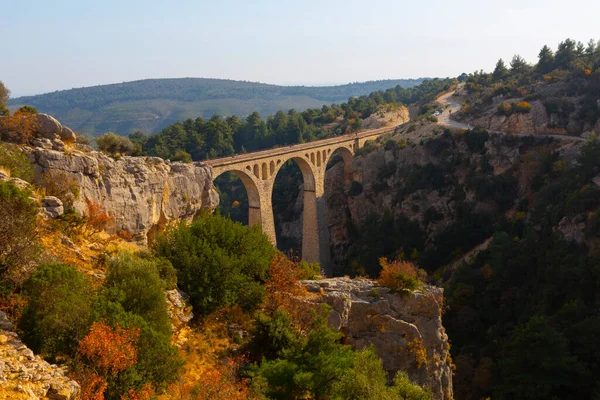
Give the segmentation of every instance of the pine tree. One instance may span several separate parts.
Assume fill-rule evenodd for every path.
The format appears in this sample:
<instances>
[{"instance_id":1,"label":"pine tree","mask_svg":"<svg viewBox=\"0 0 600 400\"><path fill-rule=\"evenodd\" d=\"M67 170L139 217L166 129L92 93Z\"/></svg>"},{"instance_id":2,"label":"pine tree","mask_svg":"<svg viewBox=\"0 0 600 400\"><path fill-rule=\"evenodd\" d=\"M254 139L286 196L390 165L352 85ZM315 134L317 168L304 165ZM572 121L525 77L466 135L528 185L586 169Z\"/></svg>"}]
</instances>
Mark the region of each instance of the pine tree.
<instances>
[{"instance_id":1,"label":"pine tree","mask_svg":"<svg viewBox=\"0 0 600 400\"><path fill-rule=\"evenodd\" d=\"M493 77L494 81L498 81L504 79L509 73L509 72L503 60L504 59L499 59L497 63L493 73Z\"/></svg>"}]
</instances>

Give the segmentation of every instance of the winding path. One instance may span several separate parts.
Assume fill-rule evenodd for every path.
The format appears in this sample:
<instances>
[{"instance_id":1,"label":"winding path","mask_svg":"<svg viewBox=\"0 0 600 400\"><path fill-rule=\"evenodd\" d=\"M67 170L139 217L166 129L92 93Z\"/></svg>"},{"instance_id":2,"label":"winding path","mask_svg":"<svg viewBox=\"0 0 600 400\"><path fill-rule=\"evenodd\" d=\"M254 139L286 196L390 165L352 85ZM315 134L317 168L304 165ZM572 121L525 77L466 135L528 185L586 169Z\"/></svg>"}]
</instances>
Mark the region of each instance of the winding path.
<instances>
[{"instance_id":1,"label":"winding path","mask_svg":"<svg viewBox=\"0 0 600 400\"><path fill-rule=\"evenodd\" d=\"M461 104L456 101L452 98L456 91L456 90L440 95L436 100L439 103L448 105L438 117L438 124L444 126L459 129L472 129L474 126L451 119L451 115L461 110ZM510 132L488 130L489 133L493 133L505 135L511 135L530 136L551 138L561 140L579 142L583 142L587 140L585 138L574 136L551 134L529 134L529 135Z\"/></svg>"}]
</instances>

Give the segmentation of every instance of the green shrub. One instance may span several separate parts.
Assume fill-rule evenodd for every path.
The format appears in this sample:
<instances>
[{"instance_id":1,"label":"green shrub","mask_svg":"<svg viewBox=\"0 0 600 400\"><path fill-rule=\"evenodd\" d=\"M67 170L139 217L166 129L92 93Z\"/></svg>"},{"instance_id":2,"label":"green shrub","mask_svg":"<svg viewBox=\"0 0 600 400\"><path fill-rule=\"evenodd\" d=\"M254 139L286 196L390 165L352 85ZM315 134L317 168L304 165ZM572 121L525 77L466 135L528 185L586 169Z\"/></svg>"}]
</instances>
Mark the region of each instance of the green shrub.
<instances>
[{"instance_id":1,"label":"green shrub","mask_svg":"<svg viewBox=\"0 0 600 400\"><path fill-rule=\"evenodd\" d=\"M262 233L259 226L246 227L219 215L207 215L200 218L190 225L183 223L158 238L155 246L156 254L169 260L178 272L179 287L190 296L195 309L202 313L209 313L219 308L238 304L247 309L254 308L265 290L258 283L264 278L271 259L274 254L274 249L267 236Z\"/></svg>"},{"instance_id":2,"label":"green shrub","mask_svg":"<svg viewBox=\"0 0 600 400\"><path fill-rule=\"evenodd\" d=\"M0 167L10 172L11 177L19 178L31 183L34 178L34 173L31 164L27 155L15 145L7 143L0 143Z\"/></svg>"},{"instance_id":3,"label":"green shrub","mask_svg":"<svg viewBox=\"0 0 600 400\"><path fill-rule=\"evenodd\" d=\"M192 158L190 154L183 150L178 150L172 158L171 160L174 161L182 162L186 163L190 163L192 162Z\"/></svg>"},{"instance_id":4,"label":"green shrub","mask_svg":"<svg viewBox=\"0 0 600 400\"><path fill-rule=\"evenodd\" d=\"M363 147L356 150L356 155L359 156L364 156L369 154L378 150L379 147L376 142L372 140L367 140L369 141L366 141Z\"/></svg>"},{"instance_id":5,"label":"green shrub","mask_svg":"<svg viewBox=\"0 0 600 400\"><path fill-rule=\"evenodd\" d=\"M164 269L164 261L152 259L145 259L125 253L108 261L109 272L104 285L108 298L116 300L122 305L124 310L140 316L156 331L165 334L170 334L171 328L164 291L166 286L159 273L159 265Z\"/></svg>"},{"instance_id":6,"label":"green shrub","mask_svg":"<svg viewBox=\"0 0 600 400\"><path fill-rule=\"evenodd\" d=\"M18 113L25 114L38 114L38 112L36 108L32 106L22 106L22 107L18 109Z\"/></svg>"},{"instance_id":7,"label":"green shrub","mask_svg":"<svg viewBox=\"0 0 600 400\"><path fill-rule=\"evenodd\" d=\"M310 263L306 261L302 261L297 265L300 270L300 279L312 280L321 278L321 267L318 262L314 262Z\"/></svg>"},{"instance_id":8,"label":"green shrub","mask_svg":"<svg viewBox=\"0 0 600 400\"><path fill-rule=\"evenodd\" d=\"M342 378L348 369L354 365L354 352L350 347L338 343L342 335L328 327L327 320L331 309L324 304L311 326L309 332L306 337L299 337L288 347L281 352L281 357L273 360L263 360L260 366L255 367L252 373L254 386L261 386L264 394L269 398L276 399L327 398L331 395L334 383ZM269 332L274 333L273 328Z\"/></svg>"},{"instance_id":9,"label":"green shrub","mask_svg":"<svg viewBox=\"0 0 600 400\"><path fill-rule=\"evenodd\" d=\"M382 361L374 352L372 348L355 352L355 357L354 366L345 373L339 382L336 382L333 387L332 399L337 400L394 400L398 399L409 400L429 400L433 399L432 393L424 389L412 382L403 371L399 372L395 377L393 386L387 386L387 374L383 367Z\"/></svg>"},{"instance_id":10,"label":"green shrub","mask_svg":"<svg viewBox=\"0 0 600 400\"><path fill-rule=\"evenodd\" d=\"M74 357L77 350L78 342L87 334L92 323L92 287L86 277L70 266L62 264L44 264L39 266L29 279L25 282L24 291L30 298L18 325L23 332L23 338L25 342L34 352L43 354L53 360L60 356Z\"/></svg>"},{"instance_id":11,"label":"green shrub","mask_svg":"<svg viewBox=\"0 0 600 400\"><path fill-rule=\"evenodd\" d=\"M122 136L117 135L113 133L107 133L102 136L95 139L99 150L107 153L113 155L119 154L124 155L129 155L133 154L135 150L135 146L129 139Z\"/></svg>"},{"instance_id":12,"label":"green shrub","mask_svg":"<svg viewBox=\"0 0 600 400\"><path fill-rule=\"evenodd\" d=\"M7 278L13 281L21 281L27 278L26 274L41 251L36 231L36 220L38 211L36 205L29 197L28 193L23 192L11 183L5 182L0 182L0 278Z\"/></svg>"}]
</instances>

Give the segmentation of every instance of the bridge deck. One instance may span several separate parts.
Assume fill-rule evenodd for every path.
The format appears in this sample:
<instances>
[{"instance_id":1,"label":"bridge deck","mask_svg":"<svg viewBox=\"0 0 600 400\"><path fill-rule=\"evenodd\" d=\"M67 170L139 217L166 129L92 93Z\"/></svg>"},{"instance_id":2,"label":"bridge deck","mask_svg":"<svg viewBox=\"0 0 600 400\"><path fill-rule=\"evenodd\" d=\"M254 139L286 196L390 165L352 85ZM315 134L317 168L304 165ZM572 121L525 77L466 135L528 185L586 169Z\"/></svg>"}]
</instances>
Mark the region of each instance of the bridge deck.
<instances>
[{"instance_id":1,"label":"bridge deck","mask_svg":"<svg viewBox=\"0 0 600 400\"><path fill-rule=\"evenodd\" d=\"M330 138L305 143L274 148L215 159L204 160L202 163L215 167L223 166L250 160L259 160L262 158L279 156L300 151L318 148L324 146L368 137L379 136L383 134L393 132L395 129L395 127L386 127L359 132L355 134L350 134L337 136Z\"/></svg>"}]
</instances>

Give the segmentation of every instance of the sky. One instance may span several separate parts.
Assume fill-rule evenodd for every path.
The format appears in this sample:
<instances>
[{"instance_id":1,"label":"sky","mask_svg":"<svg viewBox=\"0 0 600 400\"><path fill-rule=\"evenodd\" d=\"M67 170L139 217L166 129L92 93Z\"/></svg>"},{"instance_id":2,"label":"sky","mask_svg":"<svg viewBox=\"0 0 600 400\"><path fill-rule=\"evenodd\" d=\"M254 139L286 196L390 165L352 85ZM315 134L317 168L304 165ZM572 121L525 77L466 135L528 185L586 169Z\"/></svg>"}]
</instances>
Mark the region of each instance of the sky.
<instances>
[{"instance_id":1,"label":"sky","mask_svg":"<svg viewBox=\"0 0 600 400\"><path fill-rule=\"evenodd\" d=\"M586 43L590 39L600 39L597 20L600 10L600 1L594 0L518 0L456 0L452 1L356 0L163 0L0 0L0 79L12 92L13 97L81 87L153 78L198 77L234 79L288 85L322 85L385 79L455 76L480 69L491 71L499 57L509 61L514 54L519 54L534 63L540 48L545 44L555 48L559 42L569 37Z\"/></svg>"}]
</instances>

